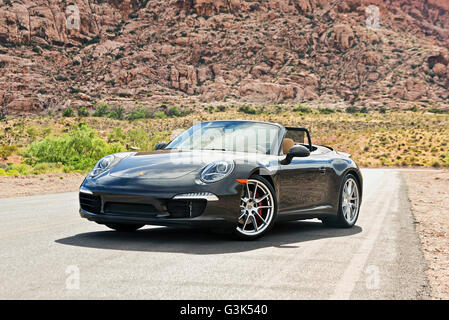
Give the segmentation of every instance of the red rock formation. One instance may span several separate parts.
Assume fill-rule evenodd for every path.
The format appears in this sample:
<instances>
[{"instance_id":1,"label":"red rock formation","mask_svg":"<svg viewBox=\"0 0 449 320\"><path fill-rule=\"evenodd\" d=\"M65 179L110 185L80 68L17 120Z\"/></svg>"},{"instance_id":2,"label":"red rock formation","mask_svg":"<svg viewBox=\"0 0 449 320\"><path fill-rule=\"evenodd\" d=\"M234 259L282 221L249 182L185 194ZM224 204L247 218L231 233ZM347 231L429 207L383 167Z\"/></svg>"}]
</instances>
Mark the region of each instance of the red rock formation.
<instances>
[{"instance_id":1,"label":"red rock formation","mask_svg":"<svg viewBox=\"0 0 449 320\"><path fill-rule=\"evenodd\" d=\"M429 101L436 106L446 103L449 93L447 88L449 57L447 50L449 43L449 2L436 0L281 0L264 1L240 0L109 0L105 1L73 0L79 11L79 28L71 28L72 11L66 9L70 2L59 0L23 0L0 2L0 107L8 113L43 113L69 106L94 105L101 101L118 101L131 105L137 100L146 105L154 105L166 100L177 100L212 101L229 99L253 102L295 102L302 101L331 102L345 100L360 104L383 103L390 105ZM380 30L366 29L366 6L375 4L380 8Z\"/></svg>"}]
</instances>

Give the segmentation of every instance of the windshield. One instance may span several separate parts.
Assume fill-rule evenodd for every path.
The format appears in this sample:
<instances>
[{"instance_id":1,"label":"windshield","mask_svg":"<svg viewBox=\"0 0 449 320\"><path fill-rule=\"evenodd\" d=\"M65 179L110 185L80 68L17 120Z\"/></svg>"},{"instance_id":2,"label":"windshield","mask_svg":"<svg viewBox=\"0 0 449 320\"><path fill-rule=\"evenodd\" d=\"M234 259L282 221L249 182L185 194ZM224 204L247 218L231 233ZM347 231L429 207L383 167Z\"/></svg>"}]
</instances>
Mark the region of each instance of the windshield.
<instances>
[{"instance_id":1,"label":"windshield","mask_svg":"<svg viewBox=\"0 0 449 320\"><path fill-rule=\"evenodd\" d=\"M169 144L165 149L192 150L212 150L268 154L277 154L279 145L278 140L280 132L280 127L272 124L241 121L211 121L197 124L185 131Z\"/></svg>"}]
</instances>

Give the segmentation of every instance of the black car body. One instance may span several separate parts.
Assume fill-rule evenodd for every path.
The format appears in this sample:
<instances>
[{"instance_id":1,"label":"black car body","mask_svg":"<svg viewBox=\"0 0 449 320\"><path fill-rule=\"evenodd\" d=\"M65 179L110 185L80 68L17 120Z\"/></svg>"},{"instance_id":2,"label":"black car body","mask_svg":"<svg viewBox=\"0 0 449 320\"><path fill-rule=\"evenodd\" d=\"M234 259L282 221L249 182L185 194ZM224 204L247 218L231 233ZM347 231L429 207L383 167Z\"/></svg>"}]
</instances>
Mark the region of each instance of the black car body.
<instances>
[{"instance_id":1,"label":"black car body","mask_svg":"<svg viewBox=\"0 0 449 320\"><path fill-rule=\"evenodd\" d=\"M338 152L329 147L312 145L308 130L299 128L287 128L277 124L248 121L213 121L199 124L200 128L209 128L209 131L226 132L227 127L234 128L231 134L204 138L209 143L215 139L234 139L234 143L242 142L243 150L220 148L209 150L193 148L194 130L185 132L181 143L191 143L188 149L170 147L176 145L176 139L163 149L147 152L134 152L117 154L98 164L84 181L80 189L80 213L82 217L117 229L121 226L138 227L145 225L181 225L214 228L219 227L235 229L246 204L241 200L256 199L256 193L263 194L263 190L256 187L267 185L263 189L274 197L269 204L273 220L290 220L320 218L324 221L336 221L342 208L342 188L348 175L357 183L357 217L361 201L362 189L362 176L358 167L348 154ZM218 181L209 183L202 180L205 168L212 163L217 167L209 176L219 175L226 170L232 170ZM246 140L252 139L253 127L264 134L263 140L253 151ZM286 142L297 132L301 138L286 150ZM253 194L246 185L251 177L256 177L260 182L255 181ZM254 225L262 222L256 213ZM304 136L308 136L308 144L304 143ZM246 221L245 225L253 219L252 215ZM253 200L252 204L257 210L257 205ZM247 189L247 197L242 196ZM259 208L255 213L264 211ZM199 141L203 145L203 136Z\"/></svg>"}]
</instances>

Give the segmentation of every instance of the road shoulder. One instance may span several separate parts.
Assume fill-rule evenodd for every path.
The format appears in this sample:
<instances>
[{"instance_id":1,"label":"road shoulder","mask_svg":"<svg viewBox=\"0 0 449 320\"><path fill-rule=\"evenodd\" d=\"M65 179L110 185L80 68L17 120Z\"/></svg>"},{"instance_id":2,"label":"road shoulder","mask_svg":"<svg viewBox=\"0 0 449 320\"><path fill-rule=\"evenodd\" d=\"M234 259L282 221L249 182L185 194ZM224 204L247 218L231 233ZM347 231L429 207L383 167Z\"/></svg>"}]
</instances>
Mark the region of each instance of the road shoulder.
<instances>
[{"instance_id":1,"label":"road shoulder","mask_svg":"<svg viewBox=\"0 0 449 320\"><path fill-rule=\"evenodd\" d=\"M76 173L55 173L53 174L35 175L11 177L7 176L0 176L0 198L4 198L26 196L57 193L72 192L77 191L79 187L84 179L85 175Z\"/></svg>"},{"instance_id":2,"label":"road shoulder","mask_svg":"<svg viewBox=\"0 0 449 320\"><path fill-rule=\"evenodd\" d=\"M407 186L409 199L411 203L413 212L415 219L416 230L419 236L422 246L423 253L428 265L426 272L431 288L431 297L437 299L449 299L449 221L448 217L449 211L449 171L416 171L411 170L402 172L402 176Z\"/></svg>"}]
</instances>

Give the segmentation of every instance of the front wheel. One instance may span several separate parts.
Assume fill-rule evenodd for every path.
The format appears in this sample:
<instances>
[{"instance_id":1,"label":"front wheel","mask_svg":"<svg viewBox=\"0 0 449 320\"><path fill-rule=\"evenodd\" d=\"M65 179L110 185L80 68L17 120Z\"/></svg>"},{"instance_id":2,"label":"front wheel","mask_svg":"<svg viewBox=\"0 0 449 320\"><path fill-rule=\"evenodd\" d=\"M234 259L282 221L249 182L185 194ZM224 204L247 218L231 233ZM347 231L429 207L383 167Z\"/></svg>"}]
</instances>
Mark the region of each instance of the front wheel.
<instances>
[{"instance_id":1,"label":"front wheel","mask_svg":"<svg viewBox=\"0 0 449 320\"><path fill-rule=\"evenodd\" d=\"M334 217L323 218L322 222L326 225L334 227L349 228L353 226L356 222L358 218L361 200L360 195L359 185L354 175L352 174L347 174L343 180L341 189L339 197L339 211L337 217L333 218Z\"/></svg>"},{"instance_id":2,"label":"front wheel","mask_svg":"<svg viewBox=\"0 0 449 320\"><path fill-rule=\"evenodd\" d=\"M264 178L257 175L255 175L248 179L243 189L240 204L240 214L238 218L238 222L234 232L237 238L244 240L252 240L261 236L271 229L274 223L277 211L277 201L275 196L275 192L272 185Z\"/></svg>"},{"instance_id":3,"label":"front wheel","mask_svg":"<svg viewBox=\"0 0 449 320\"><path fill-rule=\"evenodd\" d=\"M131 232L135 231L144 226L143 224L124 224L116 223L112 223L110 224L104 224L108 227L114 230L122 232Z\"/></svg>"}]
</instances>

